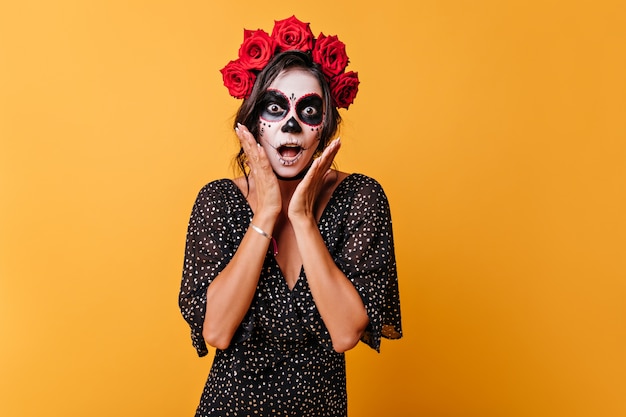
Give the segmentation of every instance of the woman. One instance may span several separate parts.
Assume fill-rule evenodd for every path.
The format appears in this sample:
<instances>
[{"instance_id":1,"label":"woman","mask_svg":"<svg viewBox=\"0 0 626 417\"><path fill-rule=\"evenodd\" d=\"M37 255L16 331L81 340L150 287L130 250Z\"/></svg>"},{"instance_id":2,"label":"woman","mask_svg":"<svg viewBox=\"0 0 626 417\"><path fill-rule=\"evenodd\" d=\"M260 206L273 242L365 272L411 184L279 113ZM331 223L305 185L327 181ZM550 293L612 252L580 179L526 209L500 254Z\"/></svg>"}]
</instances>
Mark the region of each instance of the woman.
<instances>
[{"instance_id":1,"label":"woman","mask_svg":"<svg viewBox=\"0 0 626 417\"><path fill-rule=\"evenodd\" d=\"M340 120L337 107L349 107L356 93L358 74L344 72L348 62L343 45L336 37L313 37L308 25L293 17L276 22L272 36L262 31L245 31L239 60L230 62L222 71L225 83L234 97L245 98L235 120L235 130L241 146L237 161L243 175L232 180L224 179L211 182L200 191L192 211L187 236L185 260L179 303L183 315L191 327L193 343L200 357L207 354L207 344L217 349L196 416L346 416L347 408L344 353L361 340L379 351L381 337L401 338L399 302L391 220L386 196L377 181L360 174L348 174L331 168L341 140L333 139Z\"/></svg>"}]
</instances>

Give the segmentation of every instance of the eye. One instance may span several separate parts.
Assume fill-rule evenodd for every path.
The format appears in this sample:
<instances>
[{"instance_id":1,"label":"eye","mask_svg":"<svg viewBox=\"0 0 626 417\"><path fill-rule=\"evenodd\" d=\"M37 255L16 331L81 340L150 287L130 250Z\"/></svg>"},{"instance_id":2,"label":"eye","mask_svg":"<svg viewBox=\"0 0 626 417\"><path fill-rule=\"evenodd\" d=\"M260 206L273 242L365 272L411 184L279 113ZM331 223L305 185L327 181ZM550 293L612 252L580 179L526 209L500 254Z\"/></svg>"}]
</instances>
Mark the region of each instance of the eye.
<instances>
[{"instance_id":1,"label":"eye","mask_svg":"<svg viewBox=\"0 0 626 417\"><path fill-rule=\"evenodd\" d=\"M307 117L313 117L318 113L318 109L314 107L310 106L308 106L302 110L302 116Z\"/></svg>"},{"instance_id":2,"label":"eye","mask_svg":"<svg viewBox=\"0 0 626 417\"><path fill-rule=\"evenodd\" d=\"M267 106L266 111L271 115L275 115L273 116L281 115L281 114L286 111L277 103L271 103Z\"/></svg>"},{"instance_id":3,"label":"eye","mask_svg":"<svg viewBox=\"0 0 626 417\"><path fill-rule=\"evenodd\" d=\"M289 111L289 102L285 95L275 90L268 90L259 102L260 117L266 120L275 122L284 118Z\"/></svg>"},{"instance_id":4,"label":"eye","mask_svg":"<svg viewBox=\"0 0 626 417\"><path fill-rule=\"evenodd\" d=\"M296 104L296 111L301 120L306 124L313 126L320 125L323 121L323 99L317 94L314 93L303 96Z\"/></svg>"}]
</instances>

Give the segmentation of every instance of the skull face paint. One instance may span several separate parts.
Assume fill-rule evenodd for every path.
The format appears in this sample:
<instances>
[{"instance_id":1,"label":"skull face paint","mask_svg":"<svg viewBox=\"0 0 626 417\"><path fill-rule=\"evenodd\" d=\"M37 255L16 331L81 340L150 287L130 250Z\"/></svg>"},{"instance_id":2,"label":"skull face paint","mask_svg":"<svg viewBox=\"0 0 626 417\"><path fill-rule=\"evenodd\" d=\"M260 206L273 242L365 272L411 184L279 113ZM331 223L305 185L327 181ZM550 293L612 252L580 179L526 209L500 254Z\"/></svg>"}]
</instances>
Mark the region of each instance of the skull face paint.
<instances>
[{"instance_id":1,"label":"skull face paint","mask_svg":"<svg viewBox=\"0 0 626 417\"><path fill-rule=\"evenodd\" d=\"M292 94L290 99L281 90L268 90L265 94L261 102L261 106L262 110L260 116L265 122L281 122L291 111L295 110L295 114L301 122L308 126L316 128L322 124L323 120L323 101L320 95L314 93L310 93L301 97L294 103L295 96ZM294 122L298 121L292 116L290 120L293 127Z\"/></svg>"},{"instance_id":2,"label":"skull face paint","mask_svg":"<svg viewBox=\"0 0 626 417\"><path fill-rule=\"evenodd\" d=\"M284 71L276 78L259 102L259 142L265 149L270 159L273 169L280 177L289 178L297 176L302 170L308 167L318 146L319 136L325 116L321 87L316 77L305 70L295 68Z\"/></svg>"}]
</instances>

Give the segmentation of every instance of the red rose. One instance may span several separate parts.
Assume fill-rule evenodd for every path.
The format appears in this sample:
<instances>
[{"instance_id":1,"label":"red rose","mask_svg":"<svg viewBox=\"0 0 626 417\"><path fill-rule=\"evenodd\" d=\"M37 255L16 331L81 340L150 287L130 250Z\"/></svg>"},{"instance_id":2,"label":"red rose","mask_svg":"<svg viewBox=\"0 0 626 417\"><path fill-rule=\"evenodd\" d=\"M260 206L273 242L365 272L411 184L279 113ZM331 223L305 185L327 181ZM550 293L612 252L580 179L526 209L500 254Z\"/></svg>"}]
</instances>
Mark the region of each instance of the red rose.
<instances>
[{"instance_id":1,"label":"red rose","mask_svg":"<svg viewBox=\"0 0 626 417\"><path fill-rule=\"evenodd\" d=\"M359 82L358 77L358 73L350 71L339 75L331 80L330 87L332 96L335 101L335 105L340 108L344 108L348 109L349 105L352 104L357 94Z\"/></svg>"},{"instance_id":2,"label":"red rose","mask_svg":"<svg viewBox=\"0 0 626 417\"><path fill-rule=\"evenodd\" d=\"M248 30L244 30L244 41L240 47L239 54L240 62L246 69L261 70L267 65L273 56L275 49L275 41L264 31L259 29L254 31Z\"/></svg>"},{"instance_id":3,"label":"red rose","mask_svg":"<svg viewBox=\"0 0 626 417\"><path fill-rule=\"evenodd\" d=\"M241 64L240 59L236 61L231 61L222 69L219 71L222 73L224 85L228 88L230 95L239 99L244 98L248 98L252 90L256 78L255 74L248 70Z\"/></svg>"},{"instance_id":4,"label":"red rose","mask_svg":"<svg viewBox=\"0 0 626 417\"><path fill-rule=\"evenodd\" d=\"M349 62L344 43L338 40L337 36L326 36L321 33L320 34L316 41L315 46L312 52L312 57L315 62L320 64L325 75L330 79L342 73L343 73Z\"/></svg>"},{"instance_id":5,"label":"red rose","mask_svg":"<svg viewBox=\"0 0 626 417\"><path fill-rule=\"evenodd\" d=\"M310 28L310 24L302 22L294 16L287 19L276 21L271 36L277 43L279 52L290 50L308 51L312 49L314 36Z\"/></svg>"}]
</instances>

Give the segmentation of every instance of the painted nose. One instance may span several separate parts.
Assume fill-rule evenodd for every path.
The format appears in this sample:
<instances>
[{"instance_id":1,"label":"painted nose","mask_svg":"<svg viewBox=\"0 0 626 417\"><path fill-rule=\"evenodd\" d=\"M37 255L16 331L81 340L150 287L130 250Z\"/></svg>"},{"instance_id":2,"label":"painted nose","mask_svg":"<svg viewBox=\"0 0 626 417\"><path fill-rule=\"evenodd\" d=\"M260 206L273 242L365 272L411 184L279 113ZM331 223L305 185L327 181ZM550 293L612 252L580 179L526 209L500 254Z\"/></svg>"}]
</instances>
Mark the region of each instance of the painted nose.
<instances>
[{"instance_id":1,"label":"painted nose","mask_svg":"<svg viewBox=\"0 0 626 417\"><path fill-rule=\"evenodd\" d=\"M287 133L298 133L302 132L302 129L300 125L296 119L293 116L282 126L281 131Z\"/></svg>"}]
</instances>

